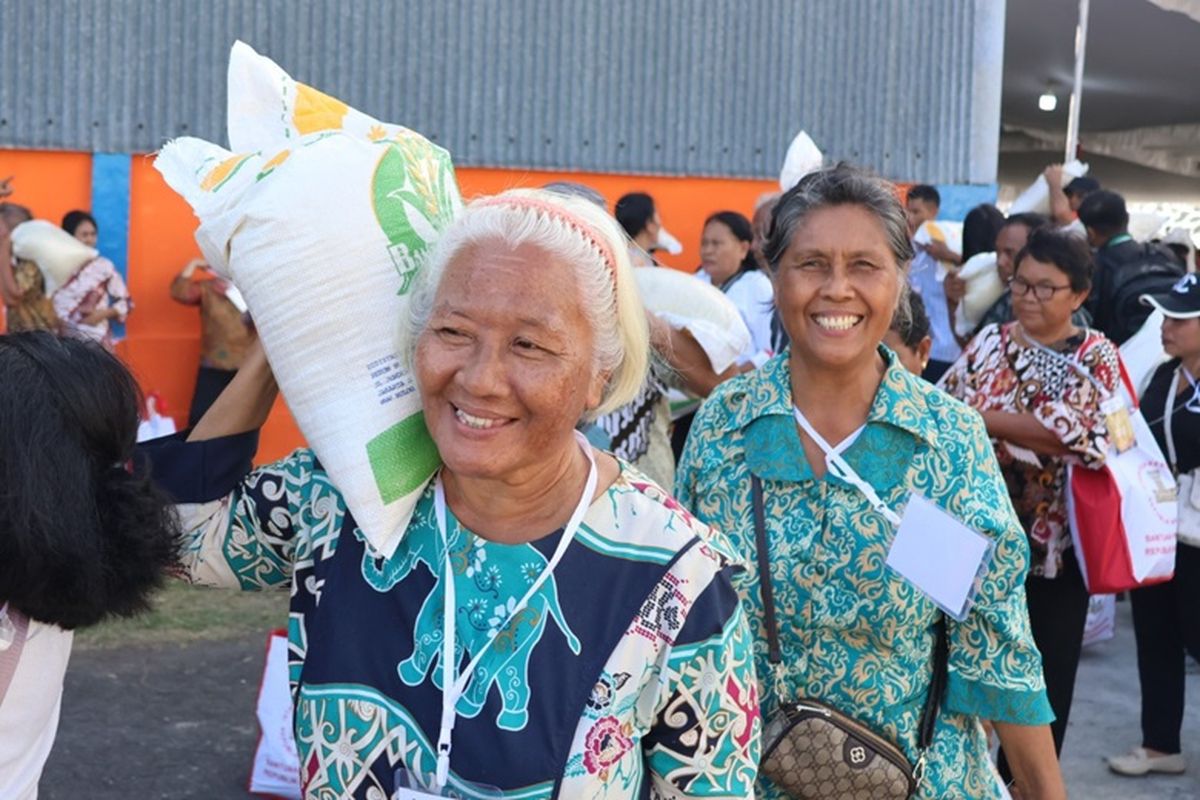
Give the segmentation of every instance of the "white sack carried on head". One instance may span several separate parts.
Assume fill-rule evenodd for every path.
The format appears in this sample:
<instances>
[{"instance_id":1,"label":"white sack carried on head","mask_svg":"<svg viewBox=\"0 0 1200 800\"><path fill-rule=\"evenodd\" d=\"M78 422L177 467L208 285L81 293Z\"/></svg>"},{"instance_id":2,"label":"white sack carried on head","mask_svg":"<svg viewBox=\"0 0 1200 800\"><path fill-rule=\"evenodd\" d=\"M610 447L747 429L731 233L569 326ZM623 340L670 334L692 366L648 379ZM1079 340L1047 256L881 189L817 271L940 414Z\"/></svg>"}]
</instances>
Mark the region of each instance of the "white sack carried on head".
<instances>
[{"instance_id":1,"label":"white sack carried on head","mask_svg":"<svg viewBox=\"0 0 1200 800\"><path fill-rule=\"evenodd\" d=\"M647 309L673 328L687 331L700 345L708 357L714 371L720 373L728 369L751 343L751 335L736 305L721 291L687 274L668 268L641 267L635 269L634 273L643 302Z\"/></svg>"},{"instance_id":2,"label":"white sack carried on head","mask_svg":"<svg viewBox=\"0 0 1200 800\"><path fill-rule=\"evenodd\" d=\"M1044 175L1038 175L1031 185L1013 202L1009 209L1009 215L1021 213L1035 213L1047 216L1051 214L1049 187ZM1064 164L1062 174L1063 187L1076 177L1081 177L1087 174L1089 166L1077 160L1073 160Z\"/></svg>"},{"instance_id":3,"label":"white sack carried on head","mask_svg":"<svg viewBox=\"0 0 1200 800\"><path fill-rule=\"evenodd\" d=\"M45 284L44 293L48 298L59 288L69 282L82 267L99 256L99 251L85 245L60 227L46 220L34 219L17 225L11 232L13 254L17 258L34 262L42 273Z\"/></svg>"},{"instance_id":4,"label":"white sack carried on head","mask_svg":"<svg viewBox=\"0 0 1200 800\"><path fill-rule=\"evenodd\" d=\"M801 130L795 137L788 148L780 174L780 188L785 193L801 181L805 176L822 168L824 160L823 154L805 130Z\"/></svg>"},{"instance_id":5,"label":"white sack carried on head","mask_svg":"<svg viewBox=\"0 0 1200 800\"><path fill-rule=\"evenodd\" d=\"M201 223L195 237L211 267L234 282L245 301L292 414L374 550L385 557L395 549L423 489L440 461L426 429L413 376L402 367L395 351L395 331L407 312L408 292L433 242L462 206L448 153L401 126L377 122L339 101L295 81L270 61L240 42L232 49L229 73L230 138L235 147L254 150L235 153L199 139L179 139L167 145L154 163L169 185L190 203Z\"/></svg>"}]
</instances>

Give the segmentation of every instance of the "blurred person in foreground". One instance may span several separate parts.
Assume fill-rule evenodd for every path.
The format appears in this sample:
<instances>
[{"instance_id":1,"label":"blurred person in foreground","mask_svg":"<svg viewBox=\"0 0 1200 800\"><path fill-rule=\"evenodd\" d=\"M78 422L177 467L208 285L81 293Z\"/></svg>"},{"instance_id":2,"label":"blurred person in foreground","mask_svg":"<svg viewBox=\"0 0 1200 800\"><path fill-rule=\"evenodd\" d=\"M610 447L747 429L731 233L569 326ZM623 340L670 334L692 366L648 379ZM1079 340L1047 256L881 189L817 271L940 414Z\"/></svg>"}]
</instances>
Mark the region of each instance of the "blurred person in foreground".
<instances>
[{"instance_id":1,"label":"blurred person in foreground","mask_svg":"<svg viewBox=\"0 0 1200 800\"><path fill-rule=\"evenodd\" d=\"M45 331L0 335L0 514L0 796L8 800L31 800L56 736L66 670L76 629L148 609L151 592L162 583L165 571L176 563L179 529L168 499L132 463L140 400L135 382L119 361L94 342L59 338Z\"/></svg>"},{"instance_id":2,"label":"blurred person in foreground","mask_svg":"<svg viewBox=\"0 0 1200 800\"><path fill-rule=\"evenodd\" d=\"M983 328L940 382L942 388L981 413L1032 556L1025 591L1033 637L1042 656L1046 690L1055 718L1052 727L1055 751L1060 753L1070 712L1089 598L1072 545L1068 519L1068 464L1091 468L1103 467L1110 443L1101 404L1119 385L1119 357L1115 345L1100 332L1075 326L1072 316L1085 303L1091 286L1092 264L1084 242L1068 234L1042 229L1034 231L1015 259L1015 273L1010 285L1016 322ZM1006 744L999 764L1002 775L1009 780L1012 755Z\"/></svg>"},{"instance_id":3,"label":"blurred person in foreground","mask_svg":"<svg viewBox=\"0 0 1200 800\"><path fill-rule=\"evenodd\" d=\"M979 719L991 719L1014 757L1027 798L1063 798L1064 794L1048 727L1050 713L1026 613L1023 588L1028 546L1010 505L981 421L971 410L913 375L881 344L904 297L906 265L912 257L909 231L893 185L858 168L842 166L810 173L780 199L765 251L792 346L759 369L722 384L700 409L676 477L680 500L702 520L725 531L749 566L736 583L757 635L755 654L764 716L783 705L812 698L837 708L901 748L910 764L925 762L918 798L1002 798L1002 790ZM834 475L829 453L836 453L889 509L901 510L918 494L991 540L998 550L985 569L974 604L961 623L949 618L917 588L884 565L896 528L857 485ZM935 646L940 639L948 645L949 683L934 720L932 745L919 753L918 723L930 692ZM770 660L763 591L769 581L779 617L780 663ZM754 481L760 481L767 553L755 544ZM759 798L785 797L765 776L756 791ZM767 575L758 566L759 557L768 560Z\"/></svg>"},{"instance_id":4,"label":"blurred person in foreground","mask_svg":"<svg viewBox=\"0 0 1200 800\"><path fill-rule=\"evenodd\" d=\"M145 445L160 475L185 511L186 566L194 580L245 589L291 584L290 638L296 738L305 797L390 798L399 786L463 796L584 797L744 798L750 795L759 756L759 721L749 631L729 578L737 565L722 537L683 512L662 490L631 467L581 441L576 424L629 402L645 380L648 361L647 325L620 228L603 210L583 199L544 191L513 191L472 202L444 232L419 277L400 333L400 351L414 375L442 468L426 487L395 553L380 555L359 532L337 488L307 449L269 466L250 468L259 431L278 392L260 344L253 345L238 375L189 436Z\"/></svg>"},{"instance_id":5,"label":"blurred person in foreground","mask_svg":"<svg viewBox=\"0 0 1200 800\"><path fill-rule=\"evenodd\" d=\"M1122 775L1139 776L1151 773L1180 774L1187 769L1180 737L1185 708L1185 676L1187 655L1200 661L1200 535L1193 528L1180 527L1174 577L1166 582L1133 590L1130 594L1137 647L1141 703L1141 744L1128 753L1106 759L1111 770ZM1143 301L1163 312L1162 345L1171 360L1158 368L1142 396L1140 408L1176 476L1191 476L1181 484L1180 515L1190 514L1193 522L1200 513L1200 488L1196 488L1200 471L1200 277L1189 273L1164 295L1143 297Z\"/></svg>"}]
</instances>

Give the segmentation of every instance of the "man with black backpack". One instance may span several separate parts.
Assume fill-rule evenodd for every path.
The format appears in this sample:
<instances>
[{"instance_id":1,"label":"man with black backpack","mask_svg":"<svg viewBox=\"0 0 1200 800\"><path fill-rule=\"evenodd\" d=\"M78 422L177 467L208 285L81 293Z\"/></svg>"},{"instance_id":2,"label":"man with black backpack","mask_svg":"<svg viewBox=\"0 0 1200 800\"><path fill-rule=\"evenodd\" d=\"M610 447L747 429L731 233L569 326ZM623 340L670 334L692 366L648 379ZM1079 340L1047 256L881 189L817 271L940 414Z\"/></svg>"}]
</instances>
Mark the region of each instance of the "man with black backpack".
<instances>
[{"instance_id":1,"label":"man with black backpack","mask_svg":"<svg viewBox=\"0 0 1200 800\"><path fill-rule=\"evenodd\" d=\"M1128 232L1129 217L1124 198L1115 192L1102 190L1089 194L1079 206L1078 215L1086 230L1089 243L1095 250L1094 256L1095 268L1092 291L1086 305L1093 318L1093 326L1119 346L1140 330L1151 312L1150 308L1141 304L1139 299L1142 294L1156 295L1168 292L1184 273L1185 268L1170 249L1158 244L1136 242Z\"/></svg>"}]
</instances>

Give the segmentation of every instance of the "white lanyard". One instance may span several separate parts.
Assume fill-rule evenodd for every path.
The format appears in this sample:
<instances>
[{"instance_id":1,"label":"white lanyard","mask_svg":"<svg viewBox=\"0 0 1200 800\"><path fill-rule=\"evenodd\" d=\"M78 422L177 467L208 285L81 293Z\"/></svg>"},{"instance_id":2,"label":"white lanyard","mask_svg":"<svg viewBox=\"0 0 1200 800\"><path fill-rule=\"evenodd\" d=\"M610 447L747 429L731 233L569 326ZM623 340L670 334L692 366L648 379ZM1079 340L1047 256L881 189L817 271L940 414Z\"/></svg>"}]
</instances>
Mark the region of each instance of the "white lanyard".
<instances>
[{"instance_id":1,"label":"white lanyard","mask_svg":"<svg viewBox=\"0 0 1200 800\"><path fill-rule=\"evenodd\" d=\"M859 476L840 454L839 448L834 448L817 432L798 407L793 406L794 415L797 422L822 450L826 456L826 466L831 473L840 479L856 487L867 499L874 510L896 526L900 525L901 519L878 495L870 484Z\"/></svg>"},{"instance_id":2,"label":"white lanyard","mask_svg":"<svg viewBox=\"0 0 1200 800\"><path fill-rule=\"evenodd\" d=\"M464 693L475 669L507 623L517 617L552 574L578 530L590 504L598 482L597 468L590 446L582 435L576 432L576 437L589 463L589 473L579 501L565 528L555 551L546 566L502 624L488 638L463 671L456 675L455 651L456 631L456 604L454 580L447 531L444 487L440 472L435 481L435 515L444 550L444 633L441 660L443 692L436 775L436 790L442 790L448 781L452 734L457 715L456 709L457 703Z\"/></svg>"}]
</instances>

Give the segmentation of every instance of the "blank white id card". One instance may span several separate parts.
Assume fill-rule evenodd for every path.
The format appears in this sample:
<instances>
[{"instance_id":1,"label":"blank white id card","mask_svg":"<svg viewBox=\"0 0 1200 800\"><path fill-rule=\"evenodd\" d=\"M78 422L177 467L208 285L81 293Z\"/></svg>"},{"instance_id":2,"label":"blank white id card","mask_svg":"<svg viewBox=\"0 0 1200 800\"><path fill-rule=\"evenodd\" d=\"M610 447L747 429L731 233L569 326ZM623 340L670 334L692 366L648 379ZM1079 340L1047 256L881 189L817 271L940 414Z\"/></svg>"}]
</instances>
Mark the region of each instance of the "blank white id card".
<instances>
[{"instance_id":1,"label":"blank white id card","mask_svg":"<svg viewBox=\"0 0 1200 800\"><path fill-rule=\"evenodd\" d=\"M953 619L962 622L971 609L979 583L991 558L994 547L992 540L968 527L926 499L914 493L910 498L889 551L886 564L916 587Z\"/></svg>"}]
</instances>

